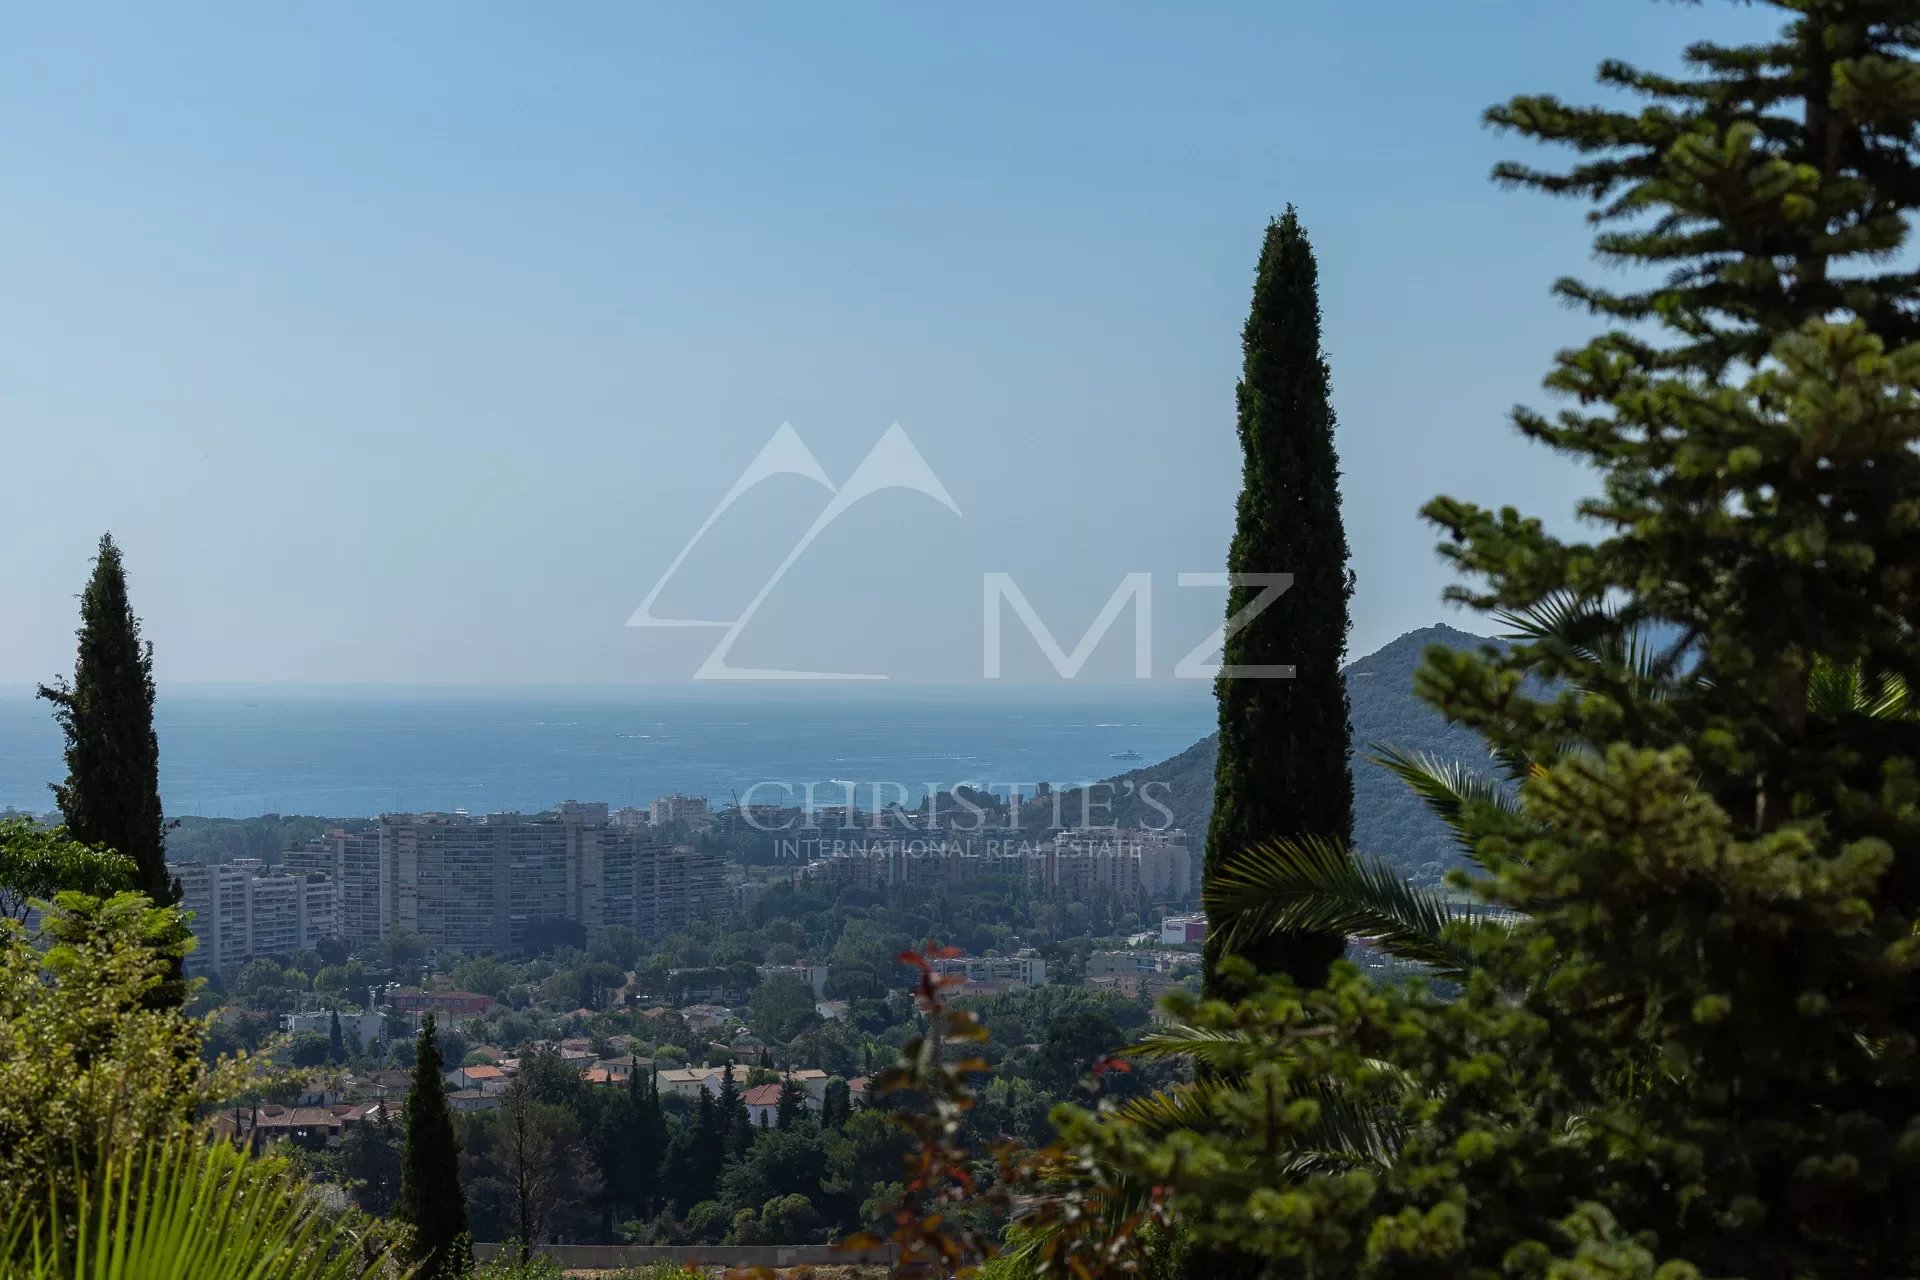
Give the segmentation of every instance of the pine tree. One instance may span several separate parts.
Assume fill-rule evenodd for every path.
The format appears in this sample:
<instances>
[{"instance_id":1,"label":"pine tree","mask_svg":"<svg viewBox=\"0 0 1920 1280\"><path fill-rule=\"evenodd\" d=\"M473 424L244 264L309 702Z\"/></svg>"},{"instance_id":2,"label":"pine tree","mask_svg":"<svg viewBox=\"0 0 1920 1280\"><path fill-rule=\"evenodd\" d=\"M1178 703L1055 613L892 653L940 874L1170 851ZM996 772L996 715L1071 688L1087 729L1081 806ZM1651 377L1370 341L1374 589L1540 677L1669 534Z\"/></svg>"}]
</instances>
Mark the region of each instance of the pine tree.
<instances>
[{"instance_id":1,"label":"pine tree","mask_svg":"<svg viewBox=\"0 0 1920 1280\"><path fill-rule=\"evenodd\" d=\"M82 594L77 658L73 679L40 686L39 696L50 701L66 739L67 780L52 787L69 836L82 843L119 852L134 861L137 888L159 906L176 903L178 891L165 866L164 821L158 790L158 747L153 723L154 693L152 644L144 642L129 600L121 553L109 533L101 537L91 576Z\"/></svg>"},{"instance_id":2,"label":"pine tree","mask_svg":"<svg viewBox=\"0 0 1920 1280\"><path fill-rule=\"evenodd\" d=\"M724 1066L721 1089L717 1102L717 1121L723 1151L730 1156L741 1156L751 1146L753 1135L751 1118L735 1080L733 1066L731 1061Z\"/></svg>"},{"instance_id":3,"label":"pine tree","mask_svg":"<svg viewBox=\"0 0 1920 1280\"><path fill-rule=\"evenodd\" d=\"M1236 584L1228 596L1229 630L1216 688L1220 728L1213 808L1205 855L1208 872L1232 853L1270 839L1308 836L1349 844L1353 825L1348 701L1341 671L1353 582L1342 520L1328 367L1321 351L1316 257L1292 207L1266 231L1243 342L1244 362L1237 398L1237 430L1245 458L1228 569L1230 574L1293 574L1288 592L1236 628L1236 622L1267 588ZM1269 938L1243 955L1258 971L1285 973L1304 985L1318 985L1344 949L1344 936L1299 931ZM1217 991L1225 921L1215 921L1207 948L1207 983ZM1293 668L1291 679L1256 669Z\"/></svg>"},{"instance_id":4,"label":"pine tree","mask_svg":"<svg viewBox=\"0 0 1920 1280\"><path fill-rule=\"evenodd\" d=\"M451 1280L465 1275L471 1264L466 1206L458 1168L459 1145L444 1086L445 1067L437 1039L434 1014L425 1014L416 1045L416 1060L406 1113L406 1139L399 1216L414 1229L414 1247L423 1280Z\"/></svg>"},{"instance_id":5,"label":"pine tree","mask_svg":"<svg viewBox=\"0 0 1920 1280\"><path fill-rule=\"evenodd\" d=\"M331 1012L329 1032L329 1061L335 1064L345 1063L347 1055L342 1026L337 1009Z\"/></svg>"},{"instance_id":6,"label":"pine tree","mask_svg":"<svg viewBox=\"0 0 1920 1280\"><path fill-rule=\"evenodd\" d=\"M777 1128L784 1130L791 1129L804 1112L807 1099L806 1091L790 1073L782 1080L776 1108Z\"/></svg>"}]
</instances>

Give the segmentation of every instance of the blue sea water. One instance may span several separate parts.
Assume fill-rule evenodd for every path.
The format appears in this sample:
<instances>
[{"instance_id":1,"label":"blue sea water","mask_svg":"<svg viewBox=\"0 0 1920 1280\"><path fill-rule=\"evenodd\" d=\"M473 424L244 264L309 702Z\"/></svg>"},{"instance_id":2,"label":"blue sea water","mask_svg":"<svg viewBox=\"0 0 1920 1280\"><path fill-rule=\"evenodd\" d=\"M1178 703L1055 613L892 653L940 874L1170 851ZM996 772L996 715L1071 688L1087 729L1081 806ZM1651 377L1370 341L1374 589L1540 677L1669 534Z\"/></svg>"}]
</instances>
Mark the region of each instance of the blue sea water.
<instances>
[{"instance_id":1,"label":"blue sea water","mask_svg":"<svg viewBox=\"0 0 1920 1280\"><path fill-rule=\"evenodd\" d=\"M635 805L674 792L777 803L787 798L775 784L814 785L817 804L846 803L844 782L858 783L857 803L870 805L875 782L905 787L911 804L931 786L1052 783L1065 786L1111 776L1176 754L1215 728L1210 687L1202 681L1171 684L859 690L628 688L610 690L373 691L296 688L162 689L155 711L166 813L229 818L271 813L354 817L394 811L535 811L568 799ZM42 813L52 806L47 783L64 775L60 735L45 703L13 690L0 695L0 804Z\"/></svg>"}]
</instances>

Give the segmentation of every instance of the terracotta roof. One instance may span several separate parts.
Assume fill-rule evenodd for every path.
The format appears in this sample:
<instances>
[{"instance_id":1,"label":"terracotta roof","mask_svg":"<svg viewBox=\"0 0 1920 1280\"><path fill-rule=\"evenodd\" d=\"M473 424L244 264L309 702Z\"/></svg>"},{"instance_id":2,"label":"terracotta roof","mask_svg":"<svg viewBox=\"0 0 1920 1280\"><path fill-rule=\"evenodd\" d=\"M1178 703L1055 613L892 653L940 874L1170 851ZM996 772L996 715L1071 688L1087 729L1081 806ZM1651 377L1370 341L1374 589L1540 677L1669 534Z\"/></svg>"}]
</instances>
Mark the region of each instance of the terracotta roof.
<instances>
[{"instance_id":1,"label":"terracotta roof","mask_svg":"<svg viewBox=\"0 0 1920 1280\"><path fill-rule=\"evenodd\" d=\"M781 1085L777 1083L768 1083L747 1090L743 1096L745 1103L750 1106L774 1106L778 1104L781 1093Z\"/></svg>"},{"instance_id":2,"label":"terracotta roof","mask_svg":"<svg viewBox=\"0 0 1920 1280\"><path fill-rule=\"evenodd\" d=\"M330 1107L310 1106L309 1107L279 1108L276 1114L268 1114L264 1108L257 1123L262 1128L287 1128L332 1127L343 1123L344 1117L337 1115Z\"/></svg>"},{"instance_id":3,"label":"terracotta roof","mask_svg":"<svg viewBox=\"0 0 1920 1280\"><path fill-rule=\"evenodd\" d=\"M499 1079L504 1078L508 1074L501 1067L494 1065L476 1065L459 1068L460 1072L468 1078L478 1080Z\"/></svg>"}]
</instances>

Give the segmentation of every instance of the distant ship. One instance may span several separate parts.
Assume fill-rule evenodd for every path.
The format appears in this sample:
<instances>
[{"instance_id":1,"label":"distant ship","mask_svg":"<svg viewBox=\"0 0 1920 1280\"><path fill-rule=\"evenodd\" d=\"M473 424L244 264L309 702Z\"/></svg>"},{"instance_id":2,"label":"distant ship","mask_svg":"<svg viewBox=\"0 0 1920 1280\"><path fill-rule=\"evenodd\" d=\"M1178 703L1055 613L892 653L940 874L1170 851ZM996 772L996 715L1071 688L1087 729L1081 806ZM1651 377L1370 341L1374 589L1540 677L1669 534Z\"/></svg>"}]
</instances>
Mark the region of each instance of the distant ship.
<instances>
[{"instance_id":1,"label":"distant ship","mask_svg":"<svg viewBox=\"0 0 1920 1280\"><path fill-rule=\"evenodd\" d=\"M1113 754L1110 759L1121 761L1138 761L1145 758L1136 750L1128 750L1123 752Z\"/></svg>"}]
</instances>

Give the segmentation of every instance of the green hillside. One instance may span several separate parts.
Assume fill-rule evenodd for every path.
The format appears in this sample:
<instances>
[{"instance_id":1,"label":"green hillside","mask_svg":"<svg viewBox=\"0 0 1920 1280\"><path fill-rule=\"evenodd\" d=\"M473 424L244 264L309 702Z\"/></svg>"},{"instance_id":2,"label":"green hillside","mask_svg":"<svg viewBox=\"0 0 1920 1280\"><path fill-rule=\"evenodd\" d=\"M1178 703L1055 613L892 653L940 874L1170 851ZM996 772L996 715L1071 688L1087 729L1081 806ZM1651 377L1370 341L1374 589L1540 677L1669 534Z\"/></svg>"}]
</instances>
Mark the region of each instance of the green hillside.
<instances>
[{"instance_id":1,"label":"green hillside","mask_svg":"<svg viewBox=\"0 0 1920 1280\"><path fill-rule=\"evenodd\" d=\"M1436 880L1459 861L1446 829L1397 779L1365 758L1372 746L1384 744L1478 764L1487 756L1484 744L1474 732L1451 724L1412 694L1413 675L1425 651L1434 644L1460 649L1493 642L1442 624L1407 633L1347 667L1354 747L1355 836L1361 850L1379 854L1418 880ZM1172 810L1175 824L1200 837L1207 831L1218 737L1212 734L1173 758L1110 778L1115 787L1114 821L1121 825L1157 825L1164 819L1141 798L1141 787L1153 782L1150 795ZM1062 799L1063 812L1072 813L1078 799L1070 793Z\"/></svg>"}]
</instances>

